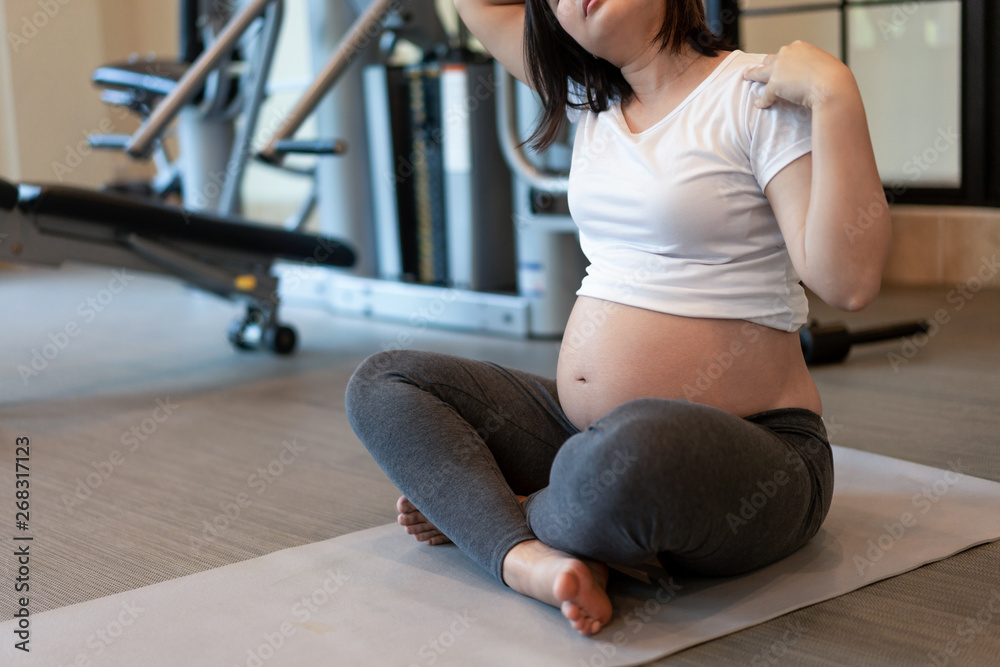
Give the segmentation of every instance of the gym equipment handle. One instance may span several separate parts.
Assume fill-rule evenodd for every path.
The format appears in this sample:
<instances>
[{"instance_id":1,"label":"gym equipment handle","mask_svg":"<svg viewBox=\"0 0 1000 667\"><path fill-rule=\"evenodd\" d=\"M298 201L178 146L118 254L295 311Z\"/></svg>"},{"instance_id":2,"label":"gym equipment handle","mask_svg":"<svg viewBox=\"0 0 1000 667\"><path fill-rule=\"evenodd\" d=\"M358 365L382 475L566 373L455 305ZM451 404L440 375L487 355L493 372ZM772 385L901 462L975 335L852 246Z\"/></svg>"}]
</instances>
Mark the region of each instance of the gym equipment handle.
<instances>
[{"instance_id":1,"label":"gym equipment handle","mask_svg":"<svg viewBox=\"0 0 1000 667\"><path fill-rule=\"evenodd\" d=\"M853 332L849 332L842 323L823 325L814 323L807 327L800 329L799 334L802 351L807 364L819 364L839 362L847 357L852 345L869 343L921 333L929 332L929 325L924 319L916 322L893 325Z\"/></svg>"},{"instance_id":2,"label":"gym equipment handle","mask_svg":"<svg viewBox=\"0 0 1000 667\"><path fill-rule=\"evenodd\" d=\"M316 154L314 155L336 155L345 153L347 149L346 143L340 140L305 140L286 139L276 142L275 147L278 152L283 153Z\"/></svg>"},{"instance_id":3,"label":"gym equipment handle","mask_svg":"<svg viewBox=\"0 0 1000 667\"><path fill-rule=\"evenodd\" d=\"M92 134L88 136L88 142L91 147L97 149L120 150L124 150L131 139L131 135L121 134Z\"/></svg>"}]
</instances>

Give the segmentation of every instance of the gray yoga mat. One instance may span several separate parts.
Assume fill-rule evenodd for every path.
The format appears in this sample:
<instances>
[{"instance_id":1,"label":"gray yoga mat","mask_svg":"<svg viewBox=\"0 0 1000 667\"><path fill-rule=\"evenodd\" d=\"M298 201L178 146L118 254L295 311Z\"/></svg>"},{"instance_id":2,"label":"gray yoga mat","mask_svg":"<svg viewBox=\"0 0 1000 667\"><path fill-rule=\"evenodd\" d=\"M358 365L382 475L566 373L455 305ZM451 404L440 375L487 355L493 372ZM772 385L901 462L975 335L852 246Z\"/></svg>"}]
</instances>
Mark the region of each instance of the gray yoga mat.
<instances>
[{"instance_id":1,"label":"gray yoga mat","mask_svg":"<svg viewBox=\"0 0 1000 667\"><path fill-rule=\"evenodd\" d=\"M613 574L610 589L616 612L612 622L596 636L585 638L572 631L557 609L518 595L497 583L452 545L432 547L417 543L394 523L32 616L30 654L17 651L10 640L18 619L0 624L0 665L208 665L257 667L319 665L430 665L617 666L641 664L944 558L971 547L1000 539L1000 483L962 475L960 459L950 471L835 446L836 483L832 510L818 535L798 553L760 571L734 578L679 578L651 566ZM787 640L793 643L797 629L790 623Z\"/></svg>"}]
</instances>

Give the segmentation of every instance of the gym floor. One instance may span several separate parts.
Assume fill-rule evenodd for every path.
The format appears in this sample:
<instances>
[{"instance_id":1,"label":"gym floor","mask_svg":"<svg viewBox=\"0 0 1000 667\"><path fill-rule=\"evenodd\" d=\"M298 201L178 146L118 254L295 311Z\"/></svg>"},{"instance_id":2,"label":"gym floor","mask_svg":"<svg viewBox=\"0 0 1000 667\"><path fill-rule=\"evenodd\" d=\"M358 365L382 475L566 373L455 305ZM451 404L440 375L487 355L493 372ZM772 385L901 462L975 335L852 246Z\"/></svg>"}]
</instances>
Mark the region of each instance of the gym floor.
<instances>
[{"instance_id":1,"label":"gym floor","mask_svg":"<svg viewBox=\"0 0 1000 667\"><path fill-rule=\"evenodd\" d=\"M41 547L32 563L33 611L37 612L100 597L394 521L397 493L352 433L344 415L343 390L356 365L370 353L397 344L485 359L554 376L559 341L524 341L424 329L287 307L283 318L298 327L301 347L293 358L233 352L224 336L239 307L164 279L136 274L116 277L110 269L78 266L55 270L12 267L0 273L0 307L4 311L0 349L0 480L13 479L15 437L31 437L32 531ZM949 288L888 288L862 313L840 313L811 298L812 316L824 323L843 321L853 328L938 316L931 335L907 344L899 340L856 347L845 363L814 369L833 443L1000 481L1000 291L960 292ZM947 664L988 665L1000 654L1000 616L971 633L958 631L1000 594L1000 543L993 543L677 654L653 665L747 664L864 665L932 663L955 640L958 652ZM12 484L0 484L0 506L13 504ZM1 587L0 604L12 610L12 588ZM13 568L11 549L0 554L2 572ZM242 492L252 498L248 506L233 505Z\"/></svg>"}]
</instances>

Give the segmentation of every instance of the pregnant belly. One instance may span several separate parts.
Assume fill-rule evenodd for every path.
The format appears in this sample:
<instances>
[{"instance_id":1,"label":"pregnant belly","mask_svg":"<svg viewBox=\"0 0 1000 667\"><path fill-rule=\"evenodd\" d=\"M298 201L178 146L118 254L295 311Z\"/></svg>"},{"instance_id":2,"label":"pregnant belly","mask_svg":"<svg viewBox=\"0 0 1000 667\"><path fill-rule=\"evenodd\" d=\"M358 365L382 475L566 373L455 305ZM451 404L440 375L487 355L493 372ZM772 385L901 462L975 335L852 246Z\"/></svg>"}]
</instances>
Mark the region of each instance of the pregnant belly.
<instances>
[{"instance_id":1,"label":"pregnant belly","mask_svg":"<svg viewBox=\"0 0 1000 667\"><path fill-rule=\"evenodd\" d=\"M821 414L820 396L803 360L797 333L790 333L740 320L681 317L587 297L579 297L569 318L561 346L557 374L558 398L569 419L582 430L621 403L640 397L680 399L711 405L742 417L772 409L787 407L807 408Z\"/></svg>"}]
</instances>

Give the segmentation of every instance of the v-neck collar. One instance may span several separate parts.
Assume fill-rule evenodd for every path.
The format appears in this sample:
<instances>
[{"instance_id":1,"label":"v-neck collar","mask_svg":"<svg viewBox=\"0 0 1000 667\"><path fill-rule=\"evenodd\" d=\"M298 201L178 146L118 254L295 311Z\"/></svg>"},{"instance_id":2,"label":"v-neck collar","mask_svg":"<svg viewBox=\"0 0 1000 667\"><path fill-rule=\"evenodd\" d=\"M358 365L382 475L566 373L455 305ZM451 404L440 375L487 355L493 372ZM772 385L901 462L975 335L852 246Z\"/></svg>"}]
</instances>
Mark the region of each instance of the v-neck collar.
<instances>
[{"instance_id":1,"label":"v-neck collar","mask_svg":"<svg viewBox=\"0 0 1000 667\"><path fill-rule=\"evenodd\" d=\"M703 80L672 110L668 114L648 128L640 132L634 132L630 129L621 109L621 99L616 100L612 103L611 107L622 128L629 136L640 137L650 132L678 113L722 72L733 58L743 52L737 49L732 52Z\"/></svg>"}]
</instances>

